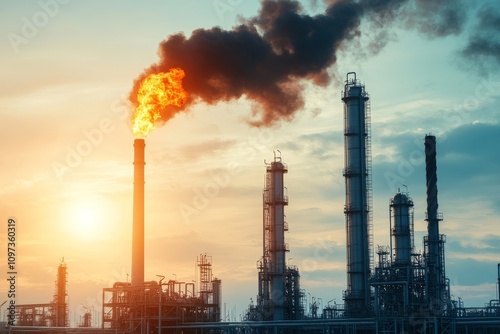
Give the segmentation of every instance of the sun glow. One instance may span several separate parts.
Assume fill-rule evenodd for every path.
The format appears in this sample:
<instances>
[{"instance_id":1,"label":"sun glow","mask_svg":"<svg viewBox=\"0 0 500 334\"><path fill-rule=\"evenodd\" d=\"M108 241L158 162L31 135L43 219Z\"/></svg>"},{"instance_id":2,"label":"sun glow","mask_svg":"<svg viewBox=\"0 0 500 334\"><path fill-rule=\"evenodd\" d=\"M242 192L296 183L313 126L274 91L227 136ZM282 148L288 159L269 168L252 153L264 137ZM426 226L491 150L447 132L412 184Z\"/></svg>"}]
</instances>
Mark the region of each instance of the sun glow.
<instances>
[{"instance_id":1,"label":"sun glow","mask_svg":"<svg viewBox=\"0 0 500 334\"><path fill-rule=\"evenodd\" d=\"M75 219L76 229L81 232L85 232L92 229L95 229L96 225L96 220L98 217L97 213L95 212L95 208L87 207L82 207L76 208L75 215Z\"/></svg>"},{"instance_id":2,"label":"sun glow","mask_svg":"<svg viewBox=\"0 0 500 334\"><path fill-rule=\"evenodd\" d=\"M97 198L91 198L91 199L78 201L70 203L65 209L65 218L67 230L73 239L76 235L77 239L99 239L104 232L109 213L106 209L105 201L100 200Z\"/></svg>"}]
</instances>

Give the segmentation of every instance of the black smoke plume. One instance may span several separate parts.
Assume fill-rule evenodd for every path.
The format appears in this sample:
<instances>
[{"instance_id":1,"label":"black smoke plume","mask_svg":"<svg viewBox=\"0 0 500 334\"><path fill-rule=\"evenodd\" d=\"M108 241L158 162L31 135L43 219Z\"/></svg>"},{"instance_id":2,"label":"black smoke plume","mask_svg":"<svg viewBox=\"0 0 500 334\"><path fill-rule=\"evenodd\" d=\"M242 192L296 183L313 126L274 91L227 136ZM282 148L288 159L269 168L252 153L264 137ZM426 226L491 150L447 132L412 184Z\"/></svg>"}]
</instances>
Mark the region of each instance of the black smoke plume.
<instances>
[{"instance_id":1,"label":"black smoke plume","mask_svg":"<svg viewBox=\"0 0 500 334\"><path fill-rule=\"evenodd\" d=\"M478 13L476 26L467 44L463 49L461 53L471 63L476 65L475 67L482 75L487 75L491 63L496 66L496 68L500 67L500 4L496 3L495 5L492 4L481 7Z\"/></svg>"},{"instance_id":2,"label":"black smoke plume","mask_svg":"<svg viewBox=\"0 0 500 334\"><path fill-rule=\"evenodd\" d=\"M187 73L182 85L190 93L190 99L183 109L189 108L190 104L201 101L211 104L245 97L253 102L253 118L248 122L254 126L272 126L291 119L304 105L301 83L308 81L320 86L326 86L331 80L328 70L336 63L338 51L346 48L350 42L362 36L362 22L371 29L378 29L373 45L380 49L386 44L384 32L395 24L410 29L417 29L430 37L438 37L460 33L464 25L466 13L462 0L334 0L329 3L324 13L312 16L304 13L302 6L298 1L290 0L275 1L263 0L258 15L245 21L231 30L224 30L218 27L194 30L189 38L181 33L171 35L159 45L159 62L148 68L135 82L130 97L131 103L136 104L135 94L143 78L149 74L165 71L174 67L180 67ZM179 110L168 109L162 113L162 122L172 118Z\"/></svg>"}]
</instances>

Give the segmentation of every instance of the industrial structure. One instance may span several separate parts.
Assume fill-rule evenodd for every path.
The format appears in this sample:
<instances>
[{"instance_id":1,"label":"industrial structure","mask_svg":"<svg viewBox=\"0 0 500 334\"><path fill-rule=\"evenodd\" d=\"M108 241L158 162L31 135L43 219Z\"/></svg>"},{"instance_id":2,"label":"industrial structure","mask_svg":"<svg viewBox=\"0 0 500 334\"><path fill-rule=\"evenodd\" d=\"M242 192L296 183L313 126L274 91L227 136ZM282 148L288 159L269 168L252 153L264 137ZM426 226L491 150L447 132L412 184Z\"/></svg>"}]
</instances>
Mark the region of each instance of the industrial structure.
<instances>
[{"instance_id":1,"label":"industrial structure","mask_svg":"<svg viewBox=\"0 0 500 334\"><path fill-rule=\"evenodd\" d=\"M133 216L132 254L132 265L131 284L135 287L144 285L144 190L145 178L144 174L145 164L145 139L134 139L134 165Z\"/></svg>"},{"instance_id":2,"label":"industrial structure","mask_svg":"<svg viewBox=\"0 0 500 334\"><path fill-rule=\"evenodd\" d=\"M346 219L347 275L347 286L344 295L346 315L354 317L364 317L370 315L371 295L368 282L373 265L372 216L371 159L370 109L369 96L364 87L357 79L355 72L349 72L347 76L342 99L344 103L344 139L345 147L344 159L345 167L343 173L345 180L346 195L344 211Z\"/></svg>"},{"instance_id":3,"label":"industrial structure","mask_svg":"<svg viewBox=\"0 0 500 334\"><path fill-rule=\"evenodd\" d=\"M392 331L411 330L409 320L394 324L392 320L396 317L409 318L413 314L424 311L436 319L424 329L445 333L460 306L457 301L452 301L449 288L449 280L445 278L444 244L445 236L439 234L439 223L442 219L442 214L438 214L437 183L436 143L436 137L428 134L424 140L426 163L426 174L427 210L426 219L428 223L427 234L423 239L424 254L417 253L414 248L414 239L413 202L408 193L398 192L390 201L390 220L391 242L389 247L379 246L377 253L379 258L377 267L370 283L374 290L374 315L381 319L380 323L383 328Z\"/></svg>"},{"instance_id":4,"label":"industrial structure","mask_svg":"<svg viewBox=\"0 0 500 334\"><path fill-rule=\"evenodd\" d=\"M263 256L257 263L258 275L258 286L257 305L251 305L245 317L249 320L273 320L277 321L302 319L304 314L304 308L303 304L304 294L301 290L299 269L295 266L286 266L286 254L289 250L288 245L285 241L285 233L288 229L288 224L285 220L284 208L288 203L287 189L284 185L284 174L288 172L287 165L281 160L281 152L278 151L279 155L274 154L274 160L266 166L265 187L263 191Z\"/></svg>"},{"instance_id":5,"label":"industrial structure","mask_svg":"<svg viewBox=\"0 0 500 334\"><path fill-rule=\"evenodd\" d=\"M158 332L159 326L173 326L184 323L203 322L216 322L221 320L221 280L212 276L212 258L204 254L198 257L197 263L199 279L198 283L199 289L198 293L193 282L188 283L171 280L163 283L164 276L158 281L143 282L141 286L134 286L129 282L117 282L110 288L103 288L102 305L102 311L103 317L102 328L116 331L134 333L145 333Z\"/></svg>"},{"instance_id":6,"label":"industrial structure","mask_svg":"<svg viewBox=\"0 0 500 334\"><path fill-rule=\"evenodd\" d=\"M449 287L446 283L445 270L445 259L444 250L445 236L439 233L439 225L442 220L442 214L438 213L437 178L436 147L436 137L428 134L425 138L426 176L427 210L426 214L427 228L427 235L424 239L424 254L428 276L428 302L437 301L441 303L440 308L446 307L450 300Z\"/></svg>"},{"instance_id":7,"label":"industrial structure","mask_svg":"<svg viewBox=\"0 0 500 334\"><path fill-rule=\"evenodd\" d=\"M63 327L69 326L68 309L67 275L67 266L63 258L57 269L57 279L55 283L55 288L52 302L41 304L23 304L16 305L16 324L19 326L40 326Z\"/></svg>"},{"instance_id":8,"label":"industrial structure","mask_svg":"<svg viewBox=\"0 0 500 334\"><path fill-rule=\"evenodd\" d=\"M374 315L381 317L407 317L426 304L425 291L425 264L421 255L414 252L413 227L413 202L408 193L398 192L390 201L390 225L391 241L390 246L379 246L377 251L378 259L378 264L370 281L370 285L374 288Z\"/></svg>"},{"instance_id":9,"label":"industrial structure","mask_svg":"<svg viewBox=\"0 0 500 334\"><path fill-rule=\"evenodd\" d=\"M159 280L144 281L144 139L136 139L134 143L134 178L132 272L131 282L118 282L103 290L102 301L103 318L99 333L163 334L168 333L363 333L401 333L500 334L500 262L498 266L498 298L478 308L465 308L462 302L451 297L449 282L445 273L445 236L439 233L442 215L438 210L436 136L425 135L424 146L426 168L427 232L423 239L423 253L416 252L414 238L414 203L405 184L390 199L388 220L390 245L377 247L378 262L374 263L373 248L372 215L370 105L368 93L353 71L347 74L342 99L344 106L344 153L346 252L347 285L343 294L344 304L320 305L313 299L304 308L306 292L301 288L299 269L295 266L286 266L286 255L289 248L285 240L285 232L289 230L284 211L289 202L283 176L289 171L278 150L272 162L266 164L265 186L263 191L262 256L257 263L258 275L257 303L251 304L245 314L245 322L225 322L221 314L221 280L212 275L212 258L205 254L197 258L197 282L189 283L170 280L164 283L165 276L158 276ZM33 326L40 333L70 333L69 329L57 330L56 326L67 326L67 312L66 267L64 263L59 267L54 302L39 306L17 305L17 326L8 329L13 333L33 332ZM81 333L91 333L90 329L81 327Z\"/></svg>"},{"instance_id":10,"label":"industrial structure","mask_svg":"<svg viewBox=\"0 0 500 334\"><path fill-rule=\"evenodd\" d=\"M221 320L220 310L221 302L221 280L212 275L212 258L205 254L199 256L197 262L199 292L196 292L195 283L187 283L173 280L163 283L164 276L158 281L144 281L144 195L145 139L134 139L134 177L133 210L132 263L132 273L131 282L115 282L111 288L103 288L102 305L102 329L109 329L131 333L143 333L160 332L160 326L175 325L188 322L216 322Z\"/></svg>"}]
</instances>

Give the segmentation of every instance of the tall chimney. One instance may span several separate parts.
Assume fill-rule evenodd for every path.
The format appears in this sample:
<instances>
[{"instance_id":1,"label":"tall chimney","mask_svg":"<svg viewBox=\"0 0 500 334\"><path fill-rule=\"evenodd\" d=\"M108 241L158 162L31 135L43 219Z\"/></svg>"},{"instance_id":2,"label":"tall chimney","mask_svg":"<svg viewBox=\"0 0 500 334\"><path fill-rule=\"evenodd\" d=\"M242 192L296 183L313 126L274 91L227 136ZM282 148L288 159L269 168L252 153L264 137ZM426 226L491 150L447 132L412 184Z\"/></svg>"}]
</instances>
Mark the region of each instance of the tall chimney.
<instances>
[{"instance_id":1,"label":"tall chimney","mask_svg":"<svg viewBox=\"0 0 500 334\"><path fill-rule=\"evenodd\" d=\"M444 257L444 238L440 235L439 228L439 223L442 219L442 215L438 213L437 169L436 158L436 137L432 135L426 135L424 142L425 146L426 166L426 182L427 208L426 219L428 223L428 233L424 241L424 246L426 250L428 274L428 296L430 301L442 301L445 291Z\"/></svg>"},{"instance_id":2,"label":"tall chimney","mask_svg":"<svg viewBox=\"0 0 500 334\"><path fill-rule=\"evenodd\" d=\"M145 143L144 139L134 139L134 186L133 209L133 225L132 248L132 271L131 282L132 286L142 286L144 283L144 182L145 150Z\"/></svg>"}]
</instances>

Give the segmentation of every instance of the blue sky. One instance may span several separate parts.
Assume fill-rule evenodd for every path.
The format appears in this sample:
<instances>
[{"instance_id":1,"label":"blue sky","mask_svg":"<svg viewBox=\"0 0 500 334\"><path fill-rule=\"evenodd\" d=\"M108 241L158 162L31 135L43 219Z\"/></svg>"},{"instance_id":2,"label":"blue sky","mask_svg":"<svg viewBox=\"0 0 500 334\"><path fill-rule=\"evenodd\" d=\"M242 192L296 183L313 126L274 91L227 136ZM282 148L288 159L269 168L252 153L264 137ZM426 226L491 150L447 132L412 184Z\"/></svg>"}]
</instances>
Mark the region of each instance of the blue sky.
<instances>
[{"instance_id":1,"label":"blue sky","mask_svg":"<svg viewBox=\"0 0 500 334\"><path fill-rule=\"evenodd\" d=\"M382 26L388 43L378 51L369 46L381 40L365 21L360 27L361 38L347 42L337 51L337 62L327 69L334 80L324 88L303 81L304 106L291 121L272 128L252 128L245 121L251 113L252 103L243 97L214 105L198 103L154 131L146 140L146 279L155 280L157 273L188 282L194 278L195 256L206 253L213 256L213 273L223 281L223 298L228 310L236 306L236 314L241 314L257 291L256 261L261 257L262 191L265 171L264 160L271 161L274 150L280 150L290 170L285 179L291 201L285 211L290 228L286 238L290 247L289 262L300 267L303 288L324 301L335 299L339 303L346 283L345 254L342 104L340 97L346 72L355 71L371 95L375 246L389 243L388 200L402 184L407 185L415 204L415 243L418 249L425 231L425 170L423 160L423 138L428 132L437 135L439 210L444 216L440 231L447 235L446 260L453 296L462 298L467 306L480 306L495 297L496 265L500 260L498 222L500 207L498 194L500 162L500 80L497 57L464 58L460 52L477 32L476 16L489 4L499 10L493 1L480 1L463 6L464 22L461 32L443 37L413 28L417 24L402 20ZM99 307L101 290L116 281L125 281L130 270L133 137L130 130L130 106L125 99L138 75L157 60L158 43L179 31L189 37L194 29L218 26L228 30L242 19L255 16L260 8L257 1L91 1L42 1L0 1L0 139L3 144L0 159L0 210L2 222L13 216L18 222L19 303L42 303L51 301L58 262L64 257L69 269L69 293L73 320L83 313L82 305ZM196 197L223 175L219 188L196 208ZM322 13L326 5L320 1L302 1L305 13ZM486 29L479 32L494 42L499 35L489 35ZM81 148L85 154L76 159L71 153ZM194 214L181 214L186 207L195 207ZM24 38L21 44L12 41L14 35ZM6 263L5 252L0 252L0 262ZM25 23L38 24L31 32ZM2 284L0 294L7 293Z\"/></svg>"}]
</instances>

